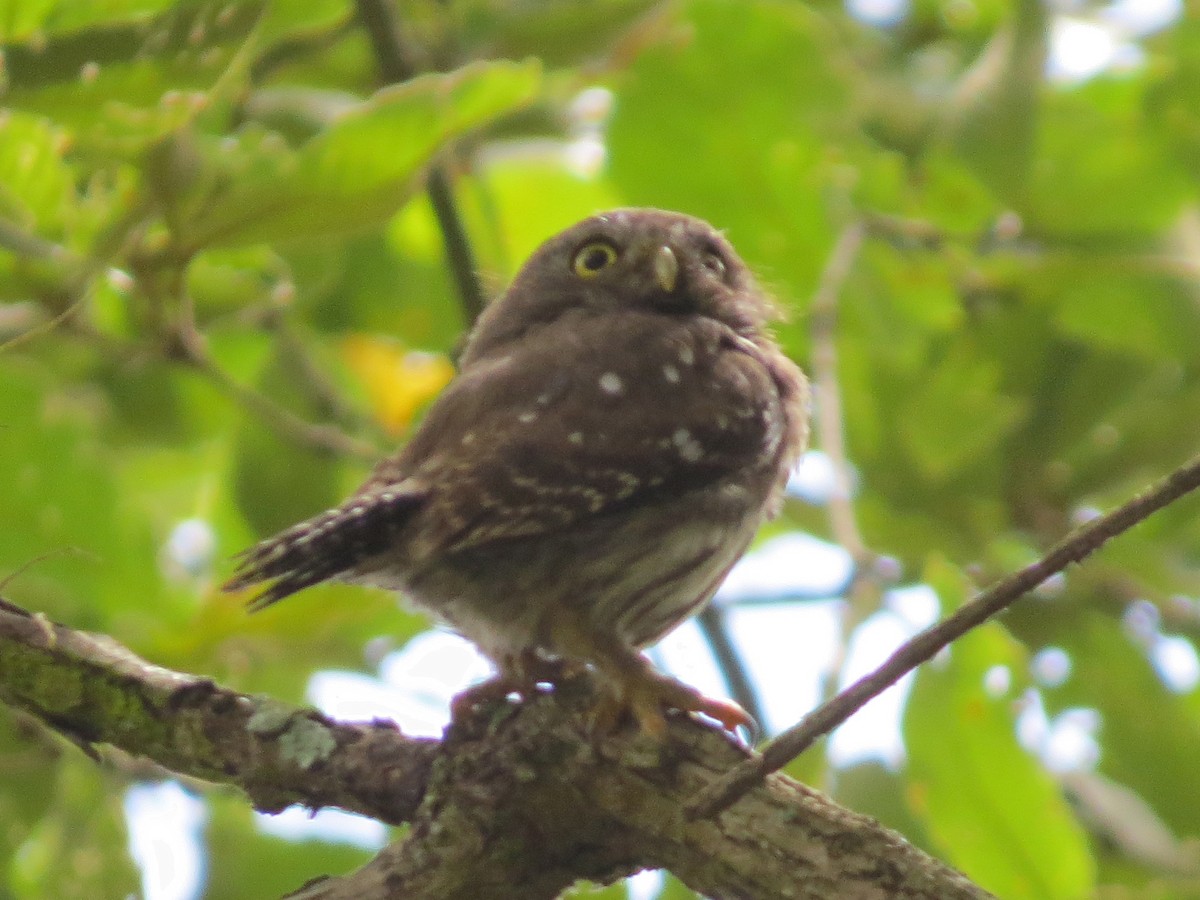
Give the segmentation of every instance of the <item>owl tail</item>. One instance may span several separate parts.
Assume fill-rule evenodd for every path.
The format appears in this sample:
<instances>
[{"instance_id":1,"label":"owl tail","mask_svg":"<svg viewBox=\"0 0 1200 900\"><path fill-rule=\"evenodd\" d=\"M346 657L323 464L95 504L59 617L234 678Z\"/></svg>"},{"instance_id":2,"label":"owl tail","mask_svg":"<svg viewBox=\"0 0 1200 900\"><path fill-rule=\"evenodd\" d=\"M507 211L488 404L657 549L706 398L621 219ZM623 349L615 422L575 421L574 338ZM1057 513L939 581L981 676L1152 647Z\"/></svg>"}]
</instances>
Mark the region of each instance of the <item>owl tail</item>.
<instances>
[{"instance_id":1,"label":"owl tail","mask_svg":"<svg viewBox=\"0 0 1200 900\"><path fill-rule=\"evenodd\" d=\"M298 591L347 572L365 560L386 551L395 544L400 533L424 499L424 493L395 489L354 496L340 506L293 526L239 554L234 574L223 586L224 591L235 591L266 582L272 582L247 604L252 611L260 610Z\"/></svg>"}]
</instances>

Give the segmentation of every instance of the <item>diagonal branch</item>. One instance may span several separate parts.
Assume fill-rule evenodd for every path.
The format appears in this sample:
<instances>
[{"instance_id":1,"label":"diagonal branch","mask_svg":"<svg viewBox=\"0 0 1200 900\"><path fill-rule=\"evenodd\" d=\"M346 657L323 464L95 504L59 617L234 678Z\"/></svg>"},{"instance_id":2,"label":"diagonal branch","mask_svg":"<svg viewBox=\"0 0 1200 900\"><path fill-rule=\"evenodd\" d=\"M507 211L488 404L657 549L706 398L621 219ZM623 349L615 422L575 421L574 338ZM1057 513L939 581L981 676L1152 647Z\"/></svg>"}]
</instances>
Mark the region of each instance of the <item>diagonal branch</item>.
<instances>
[{"instance_id":1,"label":"diagonal branch","mask_svg":"<svg viewBox=\"0 0 1200 900\"><path fill-rule=\"evenodd\" d=\"M1200 454L1154 485L1115 510L1080 527L1054 546L1042 559L998 581L947 618L915 636L873 672L853 684L766 745L762 752L737 766L688 807L691 815L704 818L725 810L766 778L806 750L815 740L837 727L865 704L962 635L1007 608L1026 593L1075 562L1082 560L1110 540L1200 486Z\"/></svg>"},{"instance_id":2,"label":"diagonal branch","mask_svg":"<svg viewBox=\"0 0 1200 900\"><path fill-rule=\"evenodd\" d=\"M345 724L331 721L318 712L222 688L205 678L178 673L150 664L110 638L66 628L0 599L0 701L23 710L79 745L110 744L134 755L147 757L180 774L241 787L259 810L272 812L297 802L313 808L336 806L397 824L408 820L421 801L438 742L405 737L391 723Z\"/></svg>"},{"instance_id":3,"label":"diagonal branch","mask_svg":"<svg viewBox=\"0 0 1200 900\"><path fill-rule=\"evenodd\" d=\"M265 395L239 382L218 365L208 352L204 339L190 319L186 318L180 325L175 336L175 342L169 349L173 358L190 366L208 379L210 383L283 437L301 446L320 453L372 462L378 459L380 450L370 443L347 434L334 426L311 423Z\"/></svg>"}]
</instances>

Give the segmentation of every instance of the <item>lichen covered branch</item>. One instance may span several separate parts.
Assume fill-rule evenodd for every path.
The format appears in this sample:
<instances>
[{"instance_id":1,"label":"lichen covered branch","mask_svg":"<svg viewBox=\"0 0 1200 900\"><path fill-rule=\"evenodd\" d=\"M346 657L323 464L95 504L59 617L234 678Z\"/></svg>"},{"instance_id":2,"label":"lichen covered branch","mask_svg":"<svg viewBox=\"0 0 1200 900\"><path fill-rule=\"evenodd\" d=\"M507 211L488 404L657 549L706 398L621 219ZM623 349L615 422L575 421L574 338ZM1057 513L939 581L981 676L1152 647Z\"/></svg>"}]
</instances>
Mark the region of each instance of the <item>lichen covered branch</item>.
<instances>
[{"instance_id":1,"label":"lichen covered branch","mask_svg":"<svg viewBox=\"0 0 1200 900\"><path fill-rule=\"evenodd\" d=\"M178 774L240 787L258 809L270 812L297 803L314 808L336 806L397 824L409 819L420 802L437 745L435 741L405 737L391 723L349 724L333 722L314 710L292 707L265 697L247 695L217 686L211 680L154 666L108 637L72 630L0 600L0 700L30 714L80 745L110 744L130 754L149 758Z\"/></svg>"}]
</instances>

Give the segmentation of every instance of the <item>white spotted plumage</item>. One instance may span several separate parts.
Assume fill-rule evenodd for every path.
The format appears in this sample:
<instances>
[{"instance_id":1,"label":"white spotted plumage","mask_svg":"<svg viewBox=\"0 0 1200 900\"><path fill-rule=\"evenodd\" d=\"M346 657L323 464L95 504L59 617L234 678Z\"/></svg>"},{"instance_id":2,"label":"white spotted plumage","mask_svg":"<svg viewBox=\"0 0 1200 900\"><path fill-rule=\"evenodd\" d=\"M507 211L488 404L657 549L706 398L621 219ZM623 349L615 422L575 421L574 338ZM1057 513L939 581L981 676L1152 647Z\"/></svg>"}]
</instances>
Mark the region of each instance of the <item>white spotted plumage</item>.
<instances>
[{"instance_id":1,"label":"white spotted plumage","mask_svg":"<svg viewBox=\"0 0 1200 900\"><path fill-rule=\"evenodd\" d=\"M524 653L573 657L596 665L610 678L622 677L611 656L643 647L704 605L777 500L804 440L805 382L766 332L771 307L723 236L698 219L652 210L620 210L587 220L542 245L504 295L484 312L465 350L460 375L433 405L412 440L397 456L383 462L349 501L246 552L231 587L269 582L260 605L322 580L336 578L396 589L479 644L507 674ZM614 249L604 268L583 280L571 264L577 251L597 241Z\"/></svg>"}]
</instances>

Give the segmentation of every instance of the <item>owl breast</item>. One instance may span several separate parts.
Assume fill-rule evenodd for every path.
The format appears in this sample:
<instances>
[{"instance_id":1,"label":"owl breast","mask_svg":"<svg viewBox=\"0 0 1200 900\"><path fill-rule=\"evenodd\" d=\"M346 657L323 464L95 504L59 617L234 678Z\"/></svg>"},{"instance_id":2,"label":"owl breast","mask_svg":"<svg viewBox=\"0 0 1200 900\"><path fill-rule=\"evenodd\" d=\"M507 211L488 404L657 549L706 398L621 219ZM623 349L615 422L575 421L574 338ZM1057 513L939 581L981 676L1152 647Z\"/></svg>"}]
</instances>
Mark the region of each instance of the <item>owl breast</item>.
<instances>
[{"instance_id":1,"label":"owl breast","mask_svg":"<svg viewBox=\"0 0 1200 900\"><path fill-rule=\"evenodd\" d=\"M555 620L560 616L636 648L652 643L708 601L775 503L802 440L802 382L791 362L707 319L648 315L565 322L532 349L478 367L490 394L506 393L510 402L473 405L469 424L454 422L454 398L433 427L470 436L470 465L442 456L427 480L446 486L420 524L427 532L411 542L425 554L404 567L387 566L386 584L364 570L359 579L399 589L498 658L533 647L554 655Z\"/></svg>"}]
</instances>

